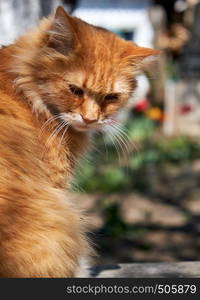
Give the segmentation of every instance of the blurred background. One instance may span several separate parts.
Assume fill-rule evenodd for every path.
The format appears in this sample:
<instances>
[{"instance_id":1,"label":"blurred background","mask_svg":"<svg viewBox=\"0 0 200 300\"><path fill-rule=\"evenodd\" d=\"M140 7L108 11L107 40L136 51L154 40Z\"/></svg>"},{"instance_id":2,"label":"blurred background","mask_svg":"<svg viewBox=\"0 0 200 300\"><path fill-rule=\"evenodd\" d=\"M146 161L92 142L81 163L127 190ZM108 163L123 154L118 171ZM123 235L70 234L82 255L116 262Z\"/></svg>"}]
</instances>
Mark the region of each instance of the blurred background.
<instances>
[{"instance_id":1,"label":"blurred background","mask_svg":"<svg viewBox=\"0 0 200 300\"><path fill-rule=\"evenodd\" d=\"M0 0L0 44L5 45L11 43L17 36L38 23L38 19L51 13L57 5L63 5L68 11L90 23L107 28L128 40L132 40L141 46L152 47L162 50L163 54L154 69L138 77L138 87L127 108L120 116L120 121L123 126L121 133L113 142L109 135L95 137L97 147L82 164L81 170L77 171L72 197L74 201L78 201L87 212L91 220L91 237L97 249L98 254L97 263L142 262L196 260L200 259L200 134L200 0L78 0L33 0Z\"/></svg>"}]
</instances>

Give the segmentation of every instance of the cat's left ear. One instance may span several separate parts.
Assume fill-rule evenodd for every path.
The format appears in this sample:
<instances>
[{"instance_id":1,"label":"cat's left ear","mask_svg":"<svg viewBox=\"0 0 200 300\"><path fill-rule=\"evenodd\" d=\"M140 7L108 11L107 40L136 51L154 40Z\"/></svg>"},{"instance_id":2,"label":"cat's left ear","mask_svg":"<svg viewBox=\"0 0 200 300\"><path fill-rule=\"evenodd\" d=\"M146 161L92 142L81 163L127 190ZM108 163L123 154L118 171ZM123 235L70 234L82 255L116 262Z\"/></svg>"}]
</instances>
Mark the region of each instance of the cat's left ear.
<instances>
[{"instance_id":1,"label":"cat's left ear","mask_svg":"<svg viewBox=\"0 0 200 300\"><path fill-rule=\"evenodd\" d=\"M130 43L128 48L127 49L123 54L128 64L131 65L134 69L134 73L138 74L139 73L150 70L151 66L157 61L159 56L161 53L161 51L149 48L140 47L133 43Z\"/></svg>"},{"instance_id":2,"label":"cat's left ear","mask_svg":"<svg viewBox=\"0 0 200 300\"><path fill-rule=\"evenodd\" d=\"M53 20L51 29L49 31L49 37L48 46L65 55L69 54L75 47L76 41L76 36L75 25L76 25L73 17L68 14L64 9L63 7L59 6L56 11Z\"/></svg>"}]
</instances>

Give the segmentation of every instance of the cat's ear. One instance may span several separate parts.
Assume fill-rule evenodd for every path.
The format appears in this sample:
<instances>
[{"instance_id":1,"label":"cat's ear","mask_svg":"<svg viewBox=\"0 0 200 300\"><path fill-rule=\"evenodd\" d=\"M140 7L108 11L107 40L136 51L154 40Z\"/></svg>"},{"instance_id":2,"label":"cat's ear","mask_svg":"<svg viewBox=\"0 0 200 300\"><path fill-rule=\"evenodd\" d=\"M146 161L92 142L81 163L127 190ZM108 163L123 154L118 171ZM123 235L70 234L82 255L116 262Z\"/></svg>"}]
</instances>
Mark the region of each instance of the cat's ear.
<instances>
[{"instance_id":1,"label":"cat's ear","mask_svg":"<svg viewBox=\"0 0 200 300\"><path fill-rule=\"evenodd\" d=\"M161 53L161 51L149 48L140 47L135 44L131 43L124 53L123 54L124 58L126 59L127 63L133 67L135 73L139 73L150 70L151 67L157 62L158 58Z\"/></svg>"},{"instance_id":2,"label":"cat's ear","mask_svg":"<svg viewBox=\"0 0 200 300\"><path fill-rule=\"evenodd\" d=\"M73 18L65 11L63 7L59 6L56 10L53 20L51 29L49 31L49 35L48 46L65 55L69 54L74 49L76 41L75 22Z\"/></svg>"}]
</instances>

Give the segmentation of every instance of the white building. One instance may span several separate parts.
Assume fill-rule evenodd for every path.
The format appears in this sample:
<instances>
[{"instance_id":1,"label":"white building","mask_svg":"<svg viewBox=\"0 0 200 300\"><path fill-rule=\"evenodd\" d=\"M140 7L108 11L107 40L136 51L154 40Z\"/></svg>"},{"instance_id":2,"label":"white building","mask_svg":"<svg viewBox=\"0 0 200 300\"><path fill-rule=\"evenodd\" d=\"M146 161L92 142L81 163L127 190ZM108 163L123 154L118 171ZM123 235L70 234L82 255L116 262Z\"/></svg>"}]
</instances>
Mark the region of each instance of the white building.
<instances>
[{"instance_id":1,"label":"white building","mask_svg":"<svg viewBox=\"0 0 200 300\"><path fill-rule=\"evenodd\" d=\"M105 27L106 28L122 35L126 38L132 40L141 46L152 47L153 35L153 29L149 19L148 12L149 7L152 1L148 0L85 0L80 0L77 7L74 12L74 14L87 22L97 26Z\"/></svg>"}]
</instances>

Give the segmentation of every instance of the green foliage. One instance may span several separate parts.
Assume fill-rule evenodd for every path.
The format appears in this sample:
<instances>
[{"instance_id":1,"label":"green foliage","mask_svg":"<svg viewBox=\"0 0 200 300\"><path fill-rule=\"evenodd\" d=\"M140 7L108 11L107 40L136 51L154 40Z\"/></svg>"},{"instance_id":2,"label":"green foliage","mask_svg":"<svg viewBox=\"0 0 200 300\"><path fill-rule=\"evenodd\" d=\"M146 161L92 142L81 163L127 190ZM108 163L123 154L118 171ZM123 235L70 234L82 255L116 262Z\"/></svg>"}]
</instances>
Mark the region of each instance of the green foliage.
<instances>
[{"instance_id":1,"label":"green foliage","mask_svg":"<svg viewBox=\"0 0 200 300\"><path fill-rule=\"evenodd\" d=\"M141 151L138 155L134 156L130 159L130 163L133 168L137 169L150 163L157 164L162 164L163 166L167 163L174 164L179 164L191 161L200 158L200 146L196 143L186 137L180 137L182 136L166 140L163 138L158 141L154 140L147 140L143 141L143 146Z\"/></svg>"},{"instance_id":2,"label":"green foliage","mask_svg":"<svg viewBox=\"0 0 200 300\"><path fill-rule=\"evenodd\" d=\"M168 63L166 65L166 72L168 76L169 79L174 81L178 81L176 80L180 79L180 75L178 69L177 64L173 62L168 61Z\"/></svg>"},{"instance_id":3,"label":"green foliage","mask_svg":"<svg viewBox=\"0 0 200 300\"><path fill-rule=\"evenodd\" d=\"M154 132L155 131L157 126L156 126L155 122L143 116L139 117L137 117L129 120L127 123L126 127L129 134L130 139L134 141L143 141L151 137Z\"/></svg>"},{"instance_id":4,"label":"green foliage","mask_svg":"<svg viewBox=\"0 0 200 300\"><path fill-rule=\"evenodd\" d=\"M116 166L109 167L97 165L96 167L92 165L88 165L86 164L83 169L83 173L81 174L77 177L78 185L82 187L83 188L85 192L94 193L100 192L103 193L109 193L122 191L124 189L124 185L126 185L126 179L124 176L124 171Z\"/></svg>"},{"instance_id":5,"label":"green foliage","mask_svg":"<svg viewBox=\"0 0 200 300\"><path fill-rule=\"evenodd\" d=\"M116 202L109 201L109 200L105 198L106 199L102 199L101 208L103 211L105 222L102 231L104 235L109 236L116 239L128 237L137 238L141 237L140 238L144 237L147 233L148 231L147 229L135 227L134 225L127 224L123 221L121 216L120 213L120 204ZM143 244L139 246L144 250L148 250L149 249L149 245L147 244Z\"/></svg>"},{"instance_id":6,"label":"green foliage","mask_svg":"<svg viewBox=\"0 0 200 300\"><path fill-rule=\"evenodd\" d=\"M108 204L104 209L105 221L104 228L103 226L102 230L106 235L119 238L120 237L124 235L127 232L128 228L128 227L121 219L119 211L119 206L115 203L111 204Z\"/></svg>"},{"instance_id":7,"label":"green foliage","mask_svg":"<svg viewBox=\"0 0 200 300\"><path fill-rule=\"evenodd\" d=\"M163 162L167 161L171 163L180 163L189 161L193 161L194 159L198 159L200 156L200 145L187 137L181 136L168 140L162 140L158 142L156 146L157 146L158 151L162 154L162 160Z\"/></svg>"}]
</instances>

